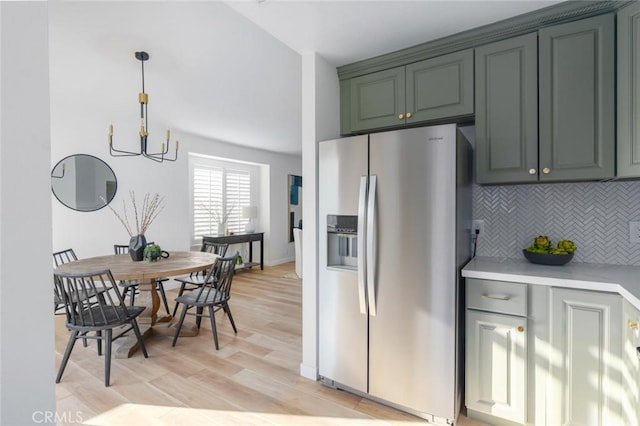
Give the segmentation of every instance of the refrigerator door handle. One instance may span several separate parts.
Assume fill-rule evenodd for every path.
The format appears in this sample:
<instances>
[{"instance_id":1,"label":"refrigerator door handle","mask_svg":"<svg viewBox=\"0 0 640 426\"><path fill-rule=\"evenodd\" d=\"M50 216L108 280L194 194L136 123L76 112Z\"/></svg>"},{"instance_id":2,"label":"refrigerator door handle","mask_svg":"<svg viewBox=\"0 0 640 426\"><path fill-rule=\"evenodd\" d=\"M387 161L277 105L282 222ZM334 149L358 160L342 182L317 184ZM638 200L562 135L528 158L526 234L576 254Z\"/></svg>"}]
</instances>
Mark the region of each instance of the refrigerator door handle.
<instances>
[{"instance_id":1,"label":"refrigerator door handle","mask_svg":"<svg viewBox=\"0 0 640 426\"><path fill-rule=\"evenodd\" d=\"M376 219L376 193L377 177L371 174L369 181L367 213L366 258L366 269L367 293L369 300L369 316L376 316L377 311L376 306L375 278L376 256L376 243L375 239Z\"/></svg>"},{"instance_id":2,"label":"refrigerator door handle","mask_svg":"<svg viewBox=\"0 0 640 426\"><path fill-rule=\"evenodd\" d=\"M366 290L366 266L365 259L366 255L365 246L366 209L367 191L367 176L361 176L360 185L358 207L357 242L357 276L358 290L360 313L366 315L367 313Z\"/></svg>"}]
</instances>

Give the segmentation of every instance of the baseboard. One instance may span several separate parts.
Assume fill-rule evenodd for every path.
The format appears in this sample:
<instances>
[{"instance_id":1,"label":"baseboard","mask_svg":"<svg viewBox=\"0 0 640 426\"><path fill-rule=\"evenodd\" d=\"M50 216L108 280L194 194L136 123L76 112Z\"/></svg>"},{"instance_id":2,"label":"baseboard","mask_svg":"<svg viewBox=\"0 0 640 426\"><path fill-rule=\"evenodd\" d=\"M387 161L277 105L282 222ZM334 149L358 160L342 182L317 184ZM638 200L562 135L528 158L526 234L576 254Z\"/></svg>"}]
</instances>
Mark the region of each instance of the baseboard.
<instances>
[{"instance_id":1,"label":"baseboard","mask_svg":"<svg viewBox=\"0 0 640 426\"><path fill-rule=\"evenodd\" d=\"M317 381L318 377L318 372L316 367L313 367L305 365L301 363L300 366L300 374L301 376L314 381Z\"/></svg>"},{"instance_id":2,"label":"baseboard","mask_svg":"<svg viewBox=\"0 0 640 426\"><path fill-rule=\"evenodd\" d=\"M265 266L274 266L278 265L295 261L295 257L288 257L280 259L265 261Z\"/></svg>"}]
</instances>

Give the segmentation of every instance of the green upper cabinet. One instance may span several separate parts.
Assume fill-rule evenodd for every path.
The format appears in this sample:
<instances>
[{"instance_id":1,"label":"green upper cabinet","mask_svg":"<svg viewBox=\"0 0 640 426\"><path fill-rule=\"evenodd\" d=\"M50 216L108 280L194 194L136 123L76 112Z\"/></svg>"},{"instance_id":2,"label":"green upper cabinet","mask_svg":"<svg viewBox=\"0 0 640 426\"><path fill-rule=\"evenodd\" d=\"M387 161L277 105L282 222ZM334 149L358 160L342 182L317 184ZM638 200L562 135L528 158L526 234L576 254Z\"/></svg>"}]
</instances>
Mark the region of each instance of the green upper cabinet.
<instances>
[{"instance_id":1,"label":"green upper cabinet","mask_svg":"<svg viewBox=\"0 0 640 426\"><path fill-rule=\"evenodd\" d=\"M595 180L614 177L615 143L615 103L614 57L615 49L614 14L607 14L545 28L539 30L539 164L541 181Z\"/></svg>"},{"instance_id":2,"label":"green upper cabinet","mask_svg":"<svg viewBox=\"0 0 640 426\"><path fill-rule=\"evenodd\" d=\"M621 177L640 177L640 122L638 118L640 110L640 3L635 2L620 10L618 14L618 35L617 40L618 46L617 91L618 95L617 102L617 175Z\"/></svg>"},{"instance_id":3,"label":"green upper cabinet","mask_svg":"<svg viewBox=\"0 0 640 426\"><path fill-rule=\"evenodd\" d=\"M354 133L383 128L410 125L473 114L473 49L459 52L357 77L341 82L341 133ZM344 99L348 88L349 98ZM348 130L345 123L348 119ZM344 111L349 111L348 117Z\"/></svg>"},{"instance_id":4,"label":"green upper cabinet","mask_svg":"<svg viewBox=\"0 0 640 426\"><path fill-rule=\"evenodd\" d=\"M455 53L411 64L406 66L406 110L405 114L406 124L474 114L473 62L473 49Z\"/></svg>"},{"instance_id":5,"label":"green upper cabinet","mask_svg":"<svg viewBox=\"0 0 640 426\"><path fill-rule=\"evenodd\" d=\"M493 43L476 49L476 148L475 152L476 182L480 184L522 183L541 181L570 181L610 179L615 175L615 111L614 14L606 14L595 17L543 28L538 32Z\"/></svg>"},{"instance_id":6,"label":"green upper cabinet","mask_svg":"<svg viewBox=\"0 0 640 426\"><path fill-rule=\"evenodd\" d=\"M477 183L535 182L538 178L538 93L537 69L538 67L537 32L497 42L477 48L475 52L476 124L476 141L475 158Z\"/></svg>"},{"instance_id":7,"label":"green upper cabinet","mask_svg":"<svg viewBox=\"0 0 640 426\"><path fill-rule=\"evenodd\" d=\"M340 83L340 132L344 135L476 119L476 143L474 153L476 183L483 184L588 181L606 180L617 177L640 178L640 121L634 118L640 115L640 2L565 2L539 11L358 62L338 67Z\"/></svg>"},{"instance_id":8,"label":"green upper cabinet","mask_svg":"<svg viewBox=\"0 0 640 426\"><path fill-rule=\"evenodd\" d=\"M369 129L388 127L404 123L405 97L405 67L398 67L350 79L350 86L350 130L356 132Z\"/></svg>"}]
</instances>

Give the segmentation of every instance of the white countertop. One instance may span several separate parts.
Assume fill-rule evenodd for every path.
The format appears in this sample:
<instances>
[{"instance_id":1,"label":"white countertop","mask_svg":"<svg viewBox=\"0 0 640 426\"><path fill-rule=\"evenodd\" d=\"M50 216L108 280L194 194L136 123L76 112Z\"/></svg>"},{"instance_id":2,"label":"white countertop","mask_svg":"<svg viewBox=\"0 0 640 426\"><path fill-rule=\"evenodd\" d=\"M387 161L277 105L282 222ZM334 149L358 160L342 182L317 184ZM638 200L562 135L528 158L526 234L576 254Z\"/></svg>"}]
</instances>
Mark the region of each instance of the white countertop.
<instances>
[{"instance_id":1,"label":"white countertop","mask_svg":"<svg viewBox=\"0 0 640 426\"><path fill-rule=\"evenodd\" d=\"M533 264L525 259L512 259L485 257L475 257L462 270L463 277L534 284L570 288L619 293L639 310L640 308L640 267L619 265L585 263L571 262L562 266L549 266Z\"/></svg>"}]
</instances>

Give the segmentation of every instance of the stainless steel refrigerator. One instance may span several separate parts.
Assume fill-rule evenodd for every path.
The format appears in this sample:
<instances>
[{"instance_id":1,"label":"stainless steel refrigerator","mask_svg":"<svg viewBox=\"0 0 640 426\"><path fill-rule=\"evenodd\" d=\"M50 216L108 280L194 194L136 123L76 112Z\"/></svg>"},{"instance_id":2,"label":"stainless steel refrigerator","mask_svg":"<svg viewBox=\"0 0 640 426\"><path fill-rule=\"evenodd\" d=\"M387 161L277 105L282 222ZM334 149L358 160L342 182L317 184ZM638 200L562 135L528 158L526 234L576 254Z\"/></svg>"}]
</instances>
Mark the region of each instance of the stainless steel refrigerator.
<instances>
[{"instance_id":1,"label":"stainless steel refrigerator","mask_svg":"<svg viewBox=\"0 0 640 426\"><path fill-rule=\"evenodd\" d=\"M460 269L470 257L471 184L470 145L456 125L443 125L371 134L321 142L319 146L319 371L321 381L325 384L357 393L438 423L454 422L459 411L463 390L461 314L462 310Z\"/></svg>"}]
</instances>

